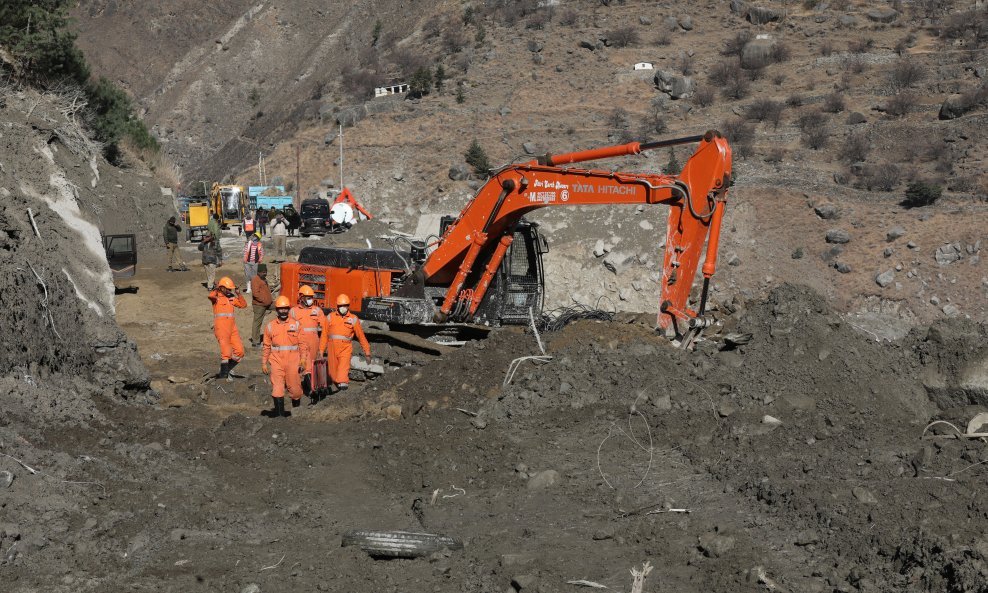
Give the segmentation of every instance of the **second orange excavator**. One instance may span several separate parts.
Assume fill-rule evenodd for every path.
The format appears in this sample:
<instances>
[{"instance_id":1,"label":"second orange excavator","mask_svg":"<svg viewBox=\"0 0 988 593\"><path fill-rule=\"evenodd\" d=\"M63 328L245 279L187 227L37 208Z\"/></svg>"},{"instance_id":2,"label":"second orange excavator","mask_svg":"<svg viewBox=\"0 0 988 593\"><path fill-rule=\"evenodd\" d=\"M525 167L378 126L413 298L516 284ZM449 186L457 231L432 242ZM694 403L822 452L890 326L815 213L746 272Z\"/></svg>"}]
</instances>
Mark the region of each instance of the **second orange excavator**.
<instances>
[{"instance_id":1,"label":"second orange excavator","mask_svg":"<svg viewBox=\"0 0 988 593\"><path fill-rule=\"evenodd\" d=\"M549 248L536 223L524 220L524 215L539 208L620 204L667 204L669 208L657 318L658 327L680 337L697 333L712 322L705 314L710 279L715 272L721 224L731 179L731 148L719 132L709 130L704 135L650 142L637 142L559 155L547 154L532 161L505 166L496 170L456 218L445 217L433 242L406 242L404 248L386 249L303 248L298 262L282 264L282 292L294 294L300 284L312 285L324 306L329 307L339 293L348 294L363 319L381 321L397 327L460 324L496 325L528 322L531 313L540 314L544 291L542 256ZM571 164L636 154L665 147L697 143L697 147L678 175L614 172L606 170L574 168ZM701 260L703 282L697 303L691 306L690 295Z\"/></svg>"}]
</instances>

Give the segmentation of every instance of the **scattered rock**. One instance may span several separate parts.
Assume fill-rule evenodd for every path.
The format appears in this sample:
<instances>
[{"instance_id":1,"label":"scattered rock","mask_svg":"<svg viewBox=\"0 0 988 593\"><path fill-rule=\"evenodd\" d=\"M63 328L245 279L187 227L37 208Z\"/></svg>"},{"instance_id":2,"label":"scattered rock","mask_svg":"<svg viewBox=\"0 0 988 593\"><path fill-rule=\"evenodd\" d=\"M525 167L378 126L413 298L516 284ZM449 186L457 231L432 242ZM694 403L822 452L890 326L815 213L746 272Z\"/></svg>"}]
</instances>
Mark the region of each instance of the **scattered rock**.
<instances>
[{"instance_id":1,"label":"scattered rock","mask_svg":"<svg viewBox=\"0 0 988 593\"><path fill-rule=\"evenodd\" d=\"M756 25L779 21L781 18L781 12L775 9L765 7L753 6L748 8L746 17L749 22Z\"/></svg>"},{"instance_id":2,"label":"scattered rock","mask_svg":"<svg viewBox=\"0 0 988 593\"><path fill-rule=\"evenodd\" d=\"M450 167L448 175L451 180L458 181L466 180L470 176L471 172L468 166L462 163L457 163Z\"/></svg>"},{"instance_id":3,"label":"scattered rock","mask_svg":"<svg viewBox=\"0 0 988 593\"><path fill-rule=\"evenodd\" d=\"M764 415L761 421L761 423L770 426L780 426L783 422L779 419L770 415Z\"/></svg>"},{"instance_id":4,"label":"scattered rock","mask_svg":"<svg viewBox=\"0 0 988 593\"><path fill-rule=\"evenodd\" d=\"M849 273L853 270L850 265L844 262L835 262L834 267L839 273L845 274Z\"/></svg>"},{"instance_id":5,"label":"scattered rock","mask_svg":"<svg viewBox=\"0 0 988 593\"><path fill-rule=\"evenodd\" d=\"M735 541L734 537L712 532L699 536L698 541L698 546L700 550L705 556L713 558L721 557L729 552L735 546Z\"/></svg>"},{"instance_id":6,"label":"scattered rock","mask_svg":"<svg viewBox=\"0 0 988 593\"><path fill-rule=\"evenodd\" d=\"M537 149L536 145L531 142L525 142L522 146L526 154L531 155L535 154Z\"/></svg>"},{"instance_id":7,"label":"scattered rock","mask_svg":"<svg viewBox=\"0 0 988 593\"><path fill-rule=\"evenodd\" d=\"M613 273L619 275L623 273L627 266L628 257L625 253L612 251L606 255L603 260L603 265Z\"/></svg>"},{"instance_id":8,"label":"scattered rock","mask_svg":"<svg viewBox=\"0 0 988 593\"><path fill-rule=\"evenodd\" d=\"M852 15L848 15L846 14L841 16L839 19L839 23L844 27L848 27L848 28L856 26L858 20Z\"/></svg>"},{"instance_id":9,"label":"scattered rock","mask_svg":"<svg viewBox=\"0 0 988 593\"><path fill-rule=\"evenodd\" d=\"M549 488L558 484L561 478L560 474L555 470L544 470L533 475L529 480L526 487L530 490L543 490Z\"/></svg>"},{"instance_id":10,"label":"scattered rock","mask_svg":"<svg viewBox=\"0 0 988 593\"><path fill-rule=\"evenodd\" d=\"M180 384L189 382L189 378L178 376L168 376L167 379L170 383Z\"/></svg>"},{"instance_id":11,"label":"scattered rock","mask_svg":"<svg viewBox=\"0 0 988 593\"><path fill-rule=\"evenodd\" d=\"M944 244L937 249L935 253L935 259L938 264L942 266L960 260L962 256L960 245L956 243L952 244Z\"/></svg>"},{"instance_id":12,"label":"scattered rock","mask_svg":"<svg viewBox=\"0 0 988 593\"><path fill-rule=\"evenodd\" d=\"M906 234L906 230L900 226L896 226L889 230L886 235L887 241L892 242Z\"/></svg>"},{"instance_id":13,"label":"scattered rock","mask_svg":"<svg viewBox=\"0 0 988 593\"><path fill-rule=\"evenodd\" d=\"M242 588L240 593L260 593L261 589L259 585L255 583L251 583L246 585L246 586Z\"/></svg>"},{"instance_id":14,"label":"scattered rock","mask_svg":"<svg viewBox=\"0 0 988 593\"><path fill-rule=\"evenodd\" d=\"M736 253L730 253L727 259L727 264L730 266L736 267L740 265L741 261L739 257Z\"/></svg>"},{"instance_id":15,"label":"scattered rock","mask_svg":"<svg viewBox=\"0 0 988 593\"><path fill-rule=\"evenodd\" d=\"M912 249L916 249L919 247L918 246L915 242L911 241L910 240L907 244L907 248Z\"/></svg>"},{"instance_id":16,"label":"scattered rock","mask_svg":"<svg viewBox=\"0 0 988 593\"><path fill-rule=\"evenodd\" d=\"M512 554L505 554L501 556L500 563L502 567L519 566L530 564L535 560L535 556L527 553L516 553Z\"/></svg>"},{"instance_id":17,"label":"scattered rock","mask_svg":"<svg viewBox=\"0 0 988 593\"><path fill-rule=\"evenodd\" d=\"M894 253L895 252L894 248L890 247L886 247L883 252L884 257L886 258L891 257Z\"/></svg>"},{"instance_id":18,"label":"scattered rock","mask_svg":"<svg viewBox=\"0 0 988 593\"><path fill-rule=\"evenodd\" d=\"M471 420L471 424L477 429L482 430L486 428L488 423L484 418L478 416Z\"/></svg>"},{"instance_id":19,"label":"scattered rock","mask_svg":"<svg viewBox=\"0 0 988 593\"><path fill-rule=\"evenodd\" d=\"M818 543L821 539L819 532L813 529L809 529L799 532L797 535L794 543L798 546L803 546L812 545Z\"/></svg>"},{"instance_id":20,"label":"scattered rock","mask_svg":"<svg viewBox=\"0 0 988 593\"><path fill-rule=\"evenodd\" d=\"M826 242L833 244L845 244L851 242L851 237L848 231L840 228L836 228L828 231L826 235Z\"/></svg>"},{"instance_id":21,"label":"scattered rock","mask_svg":"<svg viewBox=\"0 0 988 593\"><path fill-rule=\"evenodd\" d=\"M839 218L840 214L840 210L836 205L829 203L815 205L814 210L818 217L825 220L831 220Z\"/></svg>"},{"instance_id":22,"label":"scattered rock","mask_svg":"<svg viewBox=\"0 0 988 593\"><path fill-rule=\"evenodd\" d=\"M950 318L956 317L961 314L959 309L955 304L949 303L941 309L946 317Z\"/></svg>"},{"instance_id":23,"label":"scattered rock","mask_svg":"<svg viewBox=\"0 0 988 593\"><path fill-rule=\"evenodd\" d=\"M609 252L610 248L606 245L602 239L598 239L595 244L593 251L593 255L598 258L603 256Z\"/></svg>"},{"instance_id":24,"label":"scattered rock","mask_svg":"<svg viewBox=\"0 0 988 593\"><path fill-rule=\"evenodd\" d=\"M719 416L724 418L728 417L732 415L738 411L738 407L732 402L724 402L719 405L717 410Z\"/></svg>"},{"instance_id":25,"label":"scattered rock","mask_svg":"<svg viewBox=\"0 0 988 593\"><path fill-rule=\"evenodd\" d=\"M866 504L877 504L878 500L873 493L861 486L852 488L852 494L857 501Z\"/></svg>"},{"instance_id":26,"label":"scattered rock","mask_svg":"<svg viewBox=\"0 0 988 593\"><path fill-rule=\"evenodd\" d=\"M533 589L537 582L536 576L527 574L525 575L518 575L511 578L511 586L517 591L522 591L528 589Z\"/></svg>"},{"instance_id":27,"label":"scattered rock","mask_svg":"<svg viewBox=\"0 0 988 593\"><path fill-rule=\"evenodd\" d=\"M677 18L673 16L669 16L664 19L663 23L666 29L670 31L675 31L679 28L679 23Z\"/></svg>"},{"instance_id":28,"label":"scattered rock","mask_svg":"<svg viewBox=\"0 0 988 593\"><path fill-rule=\"evenodd\" d=\"M5 470L0 471L0 489L6 489L10 487L15 478L14 474L12 472Z\"/></svg>"},{"instance_id":29,"label":"scattered rock","mask_svg":"<svg viewBox=\"0 0 988 593\"><path fill-rule=\"evenodd\" d=\"M941 302L939 298L935 295L931 297L929 301L931 305L938 306L939 306Z\"/></svg>"},{"instance_id":30,"label":"scattered rock","mask_svg":"<svg viewBox=\"0 0 988 593\"><path fill-rule=\"evenodd\" d=\"M899 15L898 11L890 7L884 7L882 8L875 8L867 11L866 15L869 20L879 23L889 24L895 21Z\"/></svg>"},{"instance_id":31,"label":"scattered rock","mask_svg":"<svg viewBox=\"0 0 988 593\"><path fill-rule=\"evenodd\" d=\"M392 404L384 407L384 412L387 417L394 420L401 418L402 411L402 407L396 404Z\"/></svg>"},{"instance_id":32,"label":"scattered rock","mask_svg":"<svg viewBox=\"0 0 988 593\"><path fill-rule=\"evenodd\" d=\"M694 27L693 19L688 15L680 15L677 19L678 26L684 30L689 31L693 29Z\"/></svg>"},{"instance_id":33,"label":"scattered rock","mask_svg":"<svg viewBox=\"0 0 988 593\"><path fill-rule=\"evenodd\" d=\"M531 39L533 40L529 40L527 46L529 51L535 53L541 52L544 48L544 44L537 40Z\"/></svg>"},{"instance_id":34,"label":"scattered rock","mask_svg":"<svg viewBox=\"0 0 988 593\"><path fill-rule=\"evenodd\" d=\"M894 270L890 269L875 276L875 281L879 286L883 288L889 286L894 281L895 275Z\"/></svg>"},{"instance_id":35,"label":"scattered rock","mask_svg":"<svg viewBox=\"0 0 988 593\"><path fill-rule=\"evenodd\" d=\"M647 26L652 24L652 20L644 15L640 15L642 16L639 16L639 23L644 26Z\"/></svg>"},{"instance_id":36,"label":"scattered rock","mask_svg":"<svg viewBox=\"0 0 988 593\"><path fill-rule=\"evenodd\" d=\"M938 116L940 120L947 120L954 119L963 115L969 108L969 99L964 96L959 94L949 96L942 104Z\"/></svg>"},{"instance_id":37,"label":"scattered rock","mask_svg":"<svg viewBox=\"0 0 988 593\"><path fill-rule=\"evenodd\" d=\"M654 227L650 222L646 220L643 220L639 222L639 226L644 230L649 231L654 229Z\"/></svg>"},{"instance_id":38,"label":"scattered rock","mask_svg":"<svg viewBox=\"0 0 988 593\"><path fill-rule=\"evenodd\" d=\"M667 393L651 396L650 400L653 406L660 411L668 411L672 409L671 396Z\"/></svg>"},{"instance_id":39,"label":"scattered rock","mask_svg":"<svg viewBox=\"0 0 988 593\"><path fill-rule=\"evenodd\" d=\"M695 88L695 83L692 78L658 70L652 79L658 90L667 94L673 99L689 98L692 95Z\"/></svg>"},{"instance_id":40,"label":"scattered rock","mask_svg":"<svg viewBox=\"0 0 988 593\"><path fill-rule=\"evenodd\" d=\"M597 48L595 42L588 40L581 40L578 44L579 47L593 51Z\"/></svg>"},{"instance_id":41,"label":"scattered rock","mask_svg":"<svg viewBox=\"0 0 988 593\"><path fill-rule=\"evenodd\" d=\"M731 0L729 5L731 12L738 15L742 15L746 14L747 10L747 4L742 0Z\"/></svg>"},{"instance_id":42,"label":"scattered rock","mask_svg":"<svg viewBox=\"0 0 988 593\"><path fill-rule=\"evenodd\" d=\"M499 113L502 117L512 113L512 110L506 106L501 106L499 110Z\"/></svg>"}]
</instances>

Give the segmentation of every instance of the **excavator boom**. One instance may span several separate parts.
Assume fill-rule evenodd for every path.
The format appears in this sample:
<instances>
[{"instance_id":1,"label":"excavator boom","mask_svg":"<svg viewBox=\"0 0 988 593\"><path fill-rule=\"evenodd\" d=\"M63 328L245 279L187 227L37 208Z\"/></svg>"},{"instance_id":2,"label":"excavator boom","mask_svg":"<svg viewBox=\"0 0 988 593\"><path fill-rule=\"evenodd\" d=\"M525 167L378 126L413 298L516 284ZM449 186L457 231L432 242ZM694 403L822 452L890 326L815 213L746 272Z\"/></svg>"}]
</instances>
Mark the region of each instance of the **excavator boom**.
<instances>
[{"instance_id":1,"label":"excavator boom","mask_svg":"<svg viewBox=\"0 0 988 593\"><path fill-rule=\"evenodd\" d=\"M515 227L526 213L546 207L625 204L667 204L670 208L666 232L658 324L663 329L674 327L680 334L680 321L689 326L702 322L708 282L715 271L720 228L731 171L731 150L726 140L715 130L703 135L664 141L627 144L559 155L546 155L528 163L511 165L498 170L448 228L436 248L423 263L418 279L426 285L448 287L436 321L445 321L455 310L460 317L468 317L477 310L493 275L511 244ZM560 165L635 154L647 150L695 142L700 143L678 176L613 172L604 170L564 168ZM689 309L689 297L700 260L706 254L702 270L704 286L698 310ZM475 286L465 286L466 280L477 276L483 267Z\"/></svg>"}]
</instances>

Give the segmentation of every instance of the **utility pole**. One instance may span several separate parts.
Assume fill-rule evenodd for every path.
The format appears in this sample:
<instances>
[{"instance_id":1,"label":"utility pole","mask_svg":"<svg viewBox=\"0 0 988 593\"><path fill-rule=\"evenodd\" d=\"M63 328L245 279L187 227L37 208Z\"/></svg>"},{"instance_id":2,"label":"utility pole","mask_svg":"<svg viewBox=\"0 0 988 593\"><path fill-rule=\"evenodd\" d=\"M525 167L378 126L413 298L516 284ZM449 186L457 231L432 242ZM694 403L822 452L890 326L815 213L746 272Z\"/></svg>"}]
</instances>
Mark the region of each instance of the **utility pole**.
<instances>
[{"instance_id":1,"label":"utility pole","mask_svg":"<svg viewBox=\"0 0 988 593\"><path fill-rule=\"evenodd\" d=\"M300 144L296 144L296 177L295 181L296 197L297 207L300 208L301 202L300 168Z\"/></svg>"},{"instance_id":2,"label":"utility pole","mask_svg":"<svg viewBox=\"0 0 988 593\"><path fill-rule=\"evenodd\" d=\"M343 138L342 123L339 126L339 132L340 164L340 191L342 191L344 187L344 168L343 145Z\"/></svg>"}]
</instances>

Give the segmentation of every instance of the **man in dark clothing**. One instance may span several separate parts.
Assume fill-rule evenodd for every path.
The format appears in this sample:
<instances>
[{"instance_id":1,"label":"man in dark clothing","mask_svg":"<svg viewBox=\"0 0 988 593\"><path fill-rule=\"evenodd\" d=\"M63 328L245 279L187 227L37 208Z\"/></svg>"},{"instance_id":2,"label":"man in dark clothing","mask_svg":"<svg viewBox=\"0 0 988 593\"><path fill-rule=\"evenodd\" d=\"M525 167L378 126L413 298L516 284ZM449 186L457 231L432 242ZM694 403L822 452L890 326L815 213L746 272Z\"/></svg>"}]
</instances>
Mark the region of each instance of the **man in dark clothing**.
<instances>
[{"instance_id":1,"label":"man in dark clothing","mask_svg":"<svg viewBox=\"0 0 988 593\"><path fill-rule=\"evenodd\" d=\"M269 222L269 212L263 208L259 208L257 212L256 219L258 230L261 236L264 237L266 233L267 226Z\"/></svg>"},{"instance_id":2,"label":"man in dark clothing","mask_svg":"<svg viewBox=\"0 0 988 593\"><path fill-rule=\"evenodd\" d=\"M250 280L251 288L253 311L253 322L251 340L251 345L254 347L261 347L261 331L265 315L270 308L273 302L272 291L267 281L267 268L266 264L259 264L257 267L257 274Z\"/></svg>"},{"instance_id":3,"label":"man in dark clothing","mask_svg":"<svg viewBox=\"0 0 988 593\"><path fill-rule=\"evenodd\" d=\"M168 252L168 266L167 271L187 271L188 269L184 261L182 261L178 251L178 247L179 233L183 230L176 222L176 218L173 216L168 219L163 230L163 236L166 249Z\"/></svg>"},{"instance_id":4,"label":"man in dark clothing","mask_svg":"<svg viewBox=\"0 0 988 593\"><path fill-rule=\"evenodd\" d=\"M215 247L219 258L218 266L222 264L223 255L222 257L221 234L221 226L218 214L214 212L211 217L208 223L208 229L215 243Z\"/></svg>"},{"instance_id":5,"label":"man in dark clothing","mask_svg":"<svg viewBox=\"0 0 988 593\"><path fill-rule=\"evenodd\" d=\"M215 280L216 271L217 267L220 263L220 258L218 250L218 242L208 230L204 232L202 241L198 248L202 253L202 261L206 275L206 281L204 285L207 289L211 291L216 289Z\"/></svg>"},{"instance_id":6,"label":"man in dark clothing","mask_svg":"<svg viewBox=\"0 0 988 593\"><path fill-rule=\"evenodd\" d=\"M286 217L288 221L288 228L289 236L294 236L296 231L301 225L301 218L299 214L293 209L286 212Z\"/></svg>"}]
</instances>

